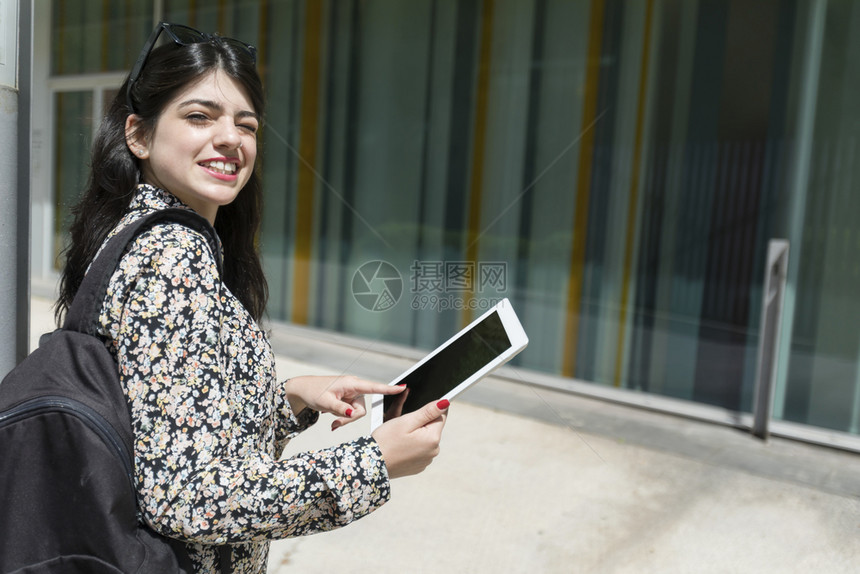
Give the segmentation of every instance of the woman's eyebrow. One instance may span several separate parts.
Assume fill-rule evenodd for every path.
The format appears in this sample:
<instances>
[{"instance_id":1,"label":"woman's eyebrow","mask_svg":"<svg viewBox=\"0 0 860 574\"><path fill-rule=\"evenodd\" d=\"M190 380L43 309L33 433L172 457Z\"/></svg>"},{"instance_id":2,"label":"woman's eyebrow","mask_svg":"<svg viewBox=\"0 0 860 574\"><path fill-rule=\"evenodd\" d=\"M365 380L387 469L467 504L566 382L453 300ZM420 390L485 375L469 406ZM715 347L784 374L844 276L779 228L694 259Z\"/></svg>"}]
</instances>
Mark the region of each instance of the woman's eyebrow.
<instances>
[{"instance_id":1,"label":"woman's eyebrow","mask_svg":"<svg viewBox=\"0 0 860 574\"><path fill-rule=\"evenodd\" d=\"M179 108L190 107L188 106L199 105L208 108L219 113L223 113L224 109L223 105L216 101L200 99L191 99L183 102L178 105ZM242 110L236 114L236 118L243 118L250 117L259 120L259 115L253 111L247 110Z\"/></svg>"},{"instance_id":2,"label":"woman's eyebrow","mask_svg":"<svg viewBox=\"0 0 860 574\"><path fill-rule=\"evenodd\" d=\"M238 118L245 118L249 117L255 119L259 121L259 116L257 113L250 111L241 111L236 114L237 119Z\"/></svg>"}]
</instances>

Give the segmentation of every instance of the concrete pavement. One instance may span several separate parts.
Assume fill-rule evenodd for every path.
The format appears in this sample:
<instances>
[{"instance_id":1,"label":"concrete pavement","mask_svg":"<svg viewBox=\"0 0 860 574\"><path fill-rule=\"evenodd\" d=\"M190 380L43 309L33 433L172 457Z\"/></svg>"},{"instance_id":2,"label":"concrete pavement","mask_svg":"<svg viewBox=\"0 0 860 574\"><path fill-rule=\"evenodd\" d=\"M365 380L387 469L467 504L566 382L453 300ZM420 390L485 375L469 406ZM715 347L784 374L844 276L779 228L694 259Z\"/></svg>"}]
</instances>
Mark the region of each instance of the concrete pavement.
<instances>
[{"instance_id":1,"label":"concrete pavement","mask_svg":"<svg viewBox=\"0 0 860 574\"><path fill-rule=\"evenodd\" d=\"M394 480L392 500L376 513L337 531L273 543L268 573L568 573L860 572L860 455L776 438L764 443L734 429L490 378L475 386L452 404L440 455L422 475ZM413 359L340 344L338 337L290 326L273 326L272 338L278 358L278 377L349 372L382 380L395 376ZM326 418L289 444L287 454L328 446L368 433L366 419L331 432ZM48 302L34 297L32 308L32 341L51 326Z\"/></svg>"},{"instance_id":2,"label":"concrete pavement","mask_svg":"<svg viewBox=\"0 0 860 574\"><path fill-rule=\"evenodd\" d=\"M372 515L335 532L273 543L269 573L333 573L605 573L860 572L860 455L776 438L764 443L739 430L491 378L479 383L452 404L440 455L423 474L393 481L391 501ZM278 375L352 372L384 381L401 372L413 360L374 352L373 342L361 348L339 342L342 337L281 325L273 330L273 343L279 355ZM368 432L363 420L332 433L324 421L292 442L287 453L328 446Z\"/></svg>"}]
</instances>

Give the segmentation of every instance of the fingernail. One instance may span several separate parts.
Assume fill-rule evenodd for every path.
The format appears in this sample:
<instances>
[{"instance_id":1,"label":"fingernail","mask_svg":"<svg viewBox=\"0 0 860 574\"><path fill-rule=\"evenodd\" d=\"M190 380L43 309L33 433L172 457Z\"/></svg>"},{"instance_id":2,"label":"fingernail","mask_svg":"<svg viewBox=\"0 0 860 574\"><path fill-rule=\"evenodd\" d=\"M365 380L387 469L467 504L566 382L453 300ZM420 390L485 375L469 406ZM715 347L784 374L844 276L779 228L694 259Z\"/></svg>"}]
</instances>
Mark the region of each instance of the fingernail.
<instances>
[{"instance_id":1,"label":"fingernail","mask_svg":"<svg viewBox=\"0 0 860 574\"><path fill-rule=\"evenodd\" d=\"M406 386L406 383L398 383L397 386L404 387Z\"/></svg>"},{"instance_id":2,"label":"fingernail","mask_svg":"<svg viewBox=\"0 0 860 574\"><path fill-rule=\"evenodd\" d=\"M353 409L349 408L351 409L347 409L345 413L345 416L349 418L352 414L353 413Z\"/></svg>"},{"instance_id":3,"label":"fingernail","mask_svg":"<svg viewBox=\"0 0 860 574\"><path fill-rule=\"evenodd\" d=\"M446 399L441 399L436 405L439 410L446 410L449 406L450 402Z\"/></svg>"}]
</instances>

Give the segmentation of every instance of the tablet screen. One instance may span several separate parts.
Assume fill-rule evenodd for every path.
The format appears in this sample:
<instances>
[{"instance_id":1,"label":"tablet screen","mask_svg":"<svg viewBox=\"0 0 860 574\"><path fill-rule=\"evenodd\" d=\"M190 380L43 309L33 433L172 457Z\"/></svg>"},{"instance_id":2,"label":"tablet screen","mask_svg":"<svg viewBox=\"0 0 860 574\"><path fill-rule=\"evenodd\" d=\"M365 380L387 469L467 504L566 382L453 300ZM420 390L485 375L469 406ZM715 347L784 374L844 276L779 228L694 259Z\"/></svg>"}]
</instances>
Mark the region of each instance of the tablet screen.
<instances>
[{"instance_id":1,"label":"tablet screen","mask_svg":"<svg viewBox=\"0 0 860 574\"><path fill-rule=\"evenodd\" d=\"M441 398L481 369L502 353L512 346L497 311L494 311L476 325L397 382L406 385L408 393L401 413L411 412L418 409L430 402ZM397 399L397 395L386 395L384 401L384 411L388 411Z\"/></svg>"}]
</instances>

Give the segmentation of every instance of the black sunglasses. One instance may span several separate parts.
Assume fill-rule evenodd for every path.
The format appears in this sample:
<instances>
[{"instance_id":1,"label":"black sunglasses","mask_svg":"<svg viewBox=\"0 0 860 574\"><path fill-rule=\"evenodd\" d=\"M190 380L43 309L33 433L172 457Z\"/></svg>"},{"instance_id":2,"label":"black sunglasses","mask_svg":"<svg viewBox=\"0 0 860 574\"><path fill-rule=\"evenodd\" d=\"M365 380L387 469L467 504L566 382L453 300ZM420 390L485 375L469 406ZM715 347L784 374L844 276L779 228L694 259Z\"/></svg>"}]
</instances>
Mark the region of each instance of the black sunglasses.
<instances>
[{"instance_id":1,"label":"black sunglasses","mask_svg":"<svg viewBox=\"0 0 860 574\"><path fill-rule=\"evenodd\" d=\"M133 67L129 76L126 95L128 107L131 113L136 113L132 104L131 91L142 70L149 55L163 31L167 33L175 44L182 46L213 41L222 42L231 46L248 55L252 64L256 64L257 48L251 45L236 39L209 34L184 25L160 22L153 31L145 44Z\"/></svg>"}]
</instances>

